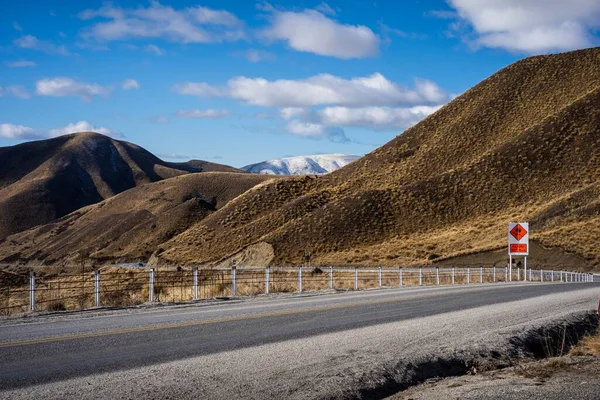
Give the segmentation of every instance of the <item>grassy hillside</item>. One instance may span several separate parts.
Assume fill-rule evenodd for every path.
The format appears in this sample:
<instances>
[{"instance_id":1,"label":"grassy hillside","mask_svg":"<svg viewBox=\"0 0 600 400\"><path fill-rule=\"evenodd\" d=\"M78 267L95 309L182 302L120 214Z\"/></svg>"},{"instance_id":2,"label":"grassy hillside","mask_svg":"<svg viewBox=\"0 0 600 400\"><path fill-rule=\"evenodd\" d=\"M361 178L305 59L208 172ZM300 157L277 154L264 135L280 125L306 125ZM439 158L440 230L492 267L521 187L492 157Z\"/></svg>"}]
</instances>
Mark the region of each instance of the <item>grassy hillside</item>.
<instances>
[{"instance_id":1,"label":"grassy hillside","mask_svg":"<svg viewBox=\"0 0 600 400\"><path fill-rule=\"evenodd\" d=\"M300 264L306 251L312 253L314 264L404 265L446 260L477 254L495 254L506 245L506 230L508 221L529 220L533 239L543 258L531 254L531 265L542 262L566 260L569 267L589 268L600 260L600 145L600 48L562 54L528 58L503 69L457 98L437 112L372 153L333 173L320 177L296 177L248 184L214 210L180 208L179 217L166 219L186 221L171 235L157 235L145 243L146 228L130 237L118 232L92 242L101 249L86 252L98 259L114 259L127 255L143 256L157 264L227 263L233 260L265 265ZM8 238L0 246L0 259L15 260L42 258L53 260L87 246L95 225L78 216L77 225L63 231L54 224ZM124 201L124 208L108 212L104 218L122 221L120 211L130 215L148 210L149 206ZM574 257L553 257L569 253ZM117 244L128 242L127 249Z\"/></svg>"},{"instance_id":2,"label":"grassy hillside","mask_svg":"<svg viewBox=\"0 0 600 400\"><path fill-rule=\"evenodd\" d=\"M47 223L82 207L95 203L143 183L153 182L191 172L214 171L238 171L234 168L205 162L173 163L164 162L142 148L128 142L118 141L96 133L79 133L46 140L30 142L10 147L0 148L0 232L0 239L34 226Z\"/></svg>"},{"instance_id":3,"label":"grassy hillside","mask_svg":"<svg viewBox=\"0 0 600 400\"><path fill-rule=\"evenodd\" d=\"M367 156L327 176L276 182L251 191L165 244L166 250L161 256L165 262L183 263L221 259L255 243L266 242L274 248L275 259L265 261L277 264L300 263L305 252L312 251L317 263L376 264L418 263L505 247L507 223L512 220L530 220L534 239L544 246L579 254L591 263L600 263L600 252L596 244L600 234L599 198L600 166L600 48L563 54L529 58L513 64L477 85L425 120ZM565 234L576 231L580 233L570 240Z\"/></svg>"},{"instance_id":4,"label":"grassy hillside","mask_svg":"<svg viewBox=\"0 0 600 400\"><path fill-rule=\"evenodd\" d=\"M207 172L200 174L187 174L136 187L96 204L85 207L51 223L11 236L0 244L0 251L5 254L9 251L8 257L4 256L4 262L35 262L43 259L45 264L69 260L92 259L99 262L106 260L119 261L145 261L153 252L162 253L161 244L187 229L191 225L213 213L225 204L250 188L274 177L241 173Z\"/></svg>"}]
</instances>

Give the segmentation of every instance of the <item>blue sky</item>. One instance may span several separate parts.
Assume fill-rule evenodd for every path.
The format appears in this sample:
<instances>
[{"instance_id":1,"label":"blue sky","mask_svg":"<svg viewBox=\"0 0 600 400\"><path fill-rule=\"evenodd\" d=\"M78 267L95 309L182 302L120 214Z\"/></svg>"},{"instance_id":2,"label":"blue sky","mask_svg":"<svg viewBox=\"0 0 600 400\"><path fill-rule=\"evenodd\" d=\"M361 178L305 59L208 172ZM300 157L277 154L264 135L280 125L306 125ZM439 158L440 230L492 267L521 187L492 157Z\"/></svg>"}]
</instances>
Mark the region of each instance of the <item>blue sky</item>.
<instances>
[{"instance_id":1,"label":"blue sky","mask_svg":"<svg viewBox=\"0 0 600 400\"><path fill-rule=\"evenodd\" d=\"M284 156L329 153L366 154L384 143L497 70L525 56L551 53L599 45L600 2L596 0L471 0L392 1L388 0L263 2L243 1L41 1L23 0L19 2L1 2L0 11L0 147L83 130L92 130L136 143L164 158L177 161L196 158L238 166Z\"/></svg>"}]
</instances>

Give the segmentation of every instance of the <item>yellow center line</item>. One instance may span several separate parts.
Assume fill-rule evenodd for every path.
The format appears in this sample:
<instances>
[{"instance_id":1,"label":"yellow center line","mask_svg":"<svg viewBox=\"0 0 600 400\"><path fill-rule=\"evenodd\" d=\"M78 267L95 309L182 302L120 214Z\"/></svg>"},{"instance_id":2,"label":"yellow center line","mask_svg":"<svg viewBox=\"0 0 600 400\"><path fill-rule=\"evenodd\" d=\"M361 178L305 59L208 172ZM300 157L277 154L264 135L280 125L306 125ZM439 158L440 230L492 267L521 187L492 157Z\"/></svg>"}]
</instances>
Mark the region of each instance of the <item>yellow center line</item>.
<instances>
[{"instance_id":1,"label":"yellow center line","mask_svg":"<svg viewBox=\"0 0 600 400\"><path fill-rule=\"evenodd\" d=\"M142 332L148 332L169 329L198 326L213 324L281 316L305 314L305 313L325 311L369 305L393 303L424 298L440 297L451 293L435 293L383 300L379 300L360 301L309 308L305 308L293 310L285 310L243 315L226 317L221 317L203 320L185 321L173 323L117 329L95 332L68 334L50 337L42 338L0 342L0 348L6 348L57 342L78 339L101 337L105 336L126 334ZM483 289L473 289L468 292L479 292L484 291Z\"/></svg>"}]
</instances>

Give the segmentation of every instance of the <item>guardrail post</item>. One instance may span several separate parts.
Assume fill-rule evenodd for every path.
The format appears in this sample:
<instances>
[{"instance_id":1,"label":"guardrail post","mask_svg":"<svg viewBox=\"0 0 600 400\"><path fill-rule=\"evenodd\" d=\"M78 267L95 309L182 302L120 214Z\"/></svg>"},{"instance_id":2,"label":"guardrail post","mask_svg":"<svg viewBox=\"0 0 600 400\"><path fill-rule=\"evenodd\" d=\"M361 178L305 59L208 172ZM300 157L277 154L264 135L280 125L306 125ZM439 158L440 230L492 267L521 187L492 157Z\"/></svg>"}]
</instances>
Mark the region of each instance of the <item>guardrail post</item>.
<instances>
[{"instance_id":1,"label":"guardrail post","mask_svg":"<svg viewBox=\"0 0 600 400\"><path fill-rule=\"evenodd\" d=\"M517 270L517 281L520 281L521 279L520 271L520 267L518 267Z\"/></svg>"},{"instance_id":2,"label":"guardrail post","mask_svg":"<svg viewBox=\"0 0 600 400\"><path fill-rule=\"evenodd\" d=\"M455 283L455 268L456 267L452 266L451 271L451 284L454 285Z\"/></svg>"},{"instance_id":3,"label":"guardrail post","mask_svg":"<svg viewBox=\"0 0 600 400\"><path fill-rule=\"evenodd\" d=\"M231 296L236 296L236 267L232 265L231 270L232 277L231 284Z\"/></svg>"},{"instance_id":4,"label":"guardrail post","mask_svg":"<svg viewBox=\"0 0 600 400\"><path fill-rule=\"evenodd\" d=\"M267 295L269 294L270 278L270 268L268 265L265 269L265 294Z\"/></svg>"},{"instance_id":5,"label":"guardrail post","mask_svg":"<svg viewBox=\"0 0 600 400\"><path fill-rule=\"evenodd\" d=\"M30 311L35 311L35 275L33 271L30 271L30 291L29 289L30 295L30 302L30 308L29 306Z\"/></svg>"},{"instance_id":6,"label":"guardrail post","mask_svg":"<svg viewBox=\"0 0 600 400\"><path fill-rule=\"evenodd\" d=\"M422 267L419 267L419 286L422 286Z\"/></svg>"},{"instance_id":7,"label":"guardrail post","mask_svg":"<svg viewBox=\"0 0 600 400\"><path fill-rule=\"evenodd\" d=\"M439 271L439 267L436 267L436 285L440 286L440 278Z\"/></svg>"},{"instance_id":8,"label":"guardrail post","mask_svg":"<svg viewBox=\"0 0 600 400\"><path fill-rule=\"evenodd\" d=\"M529 279L532 283L533 282L533 278L532 269L531 267L529 270Z\"/></svg>"},{"instance_id":9,"label":"guardrail post","mask_svg":"<svg viewBox=\"0 0 600 400\"><path fill-rule=\"evenodd\" d=\"M331 265L329 268L329 289L333 289L333 268Z\"/></svg>"},{"instance_id":10,"label":"guardrail post","mask_svg":"<svg viewBox=\"0 0 600 400\"><path fill-rule=\"evenodd\" d=\"M483 283L483 268L484 267L480 266L480 283Z\"/></svg>"},{"instance_id":11,"label":"guardrail post","mask_svg":"<svg viewBox=\"0 0 600 400\"><path fill-rule=\"evenodd\" d=\"M554 270L551 270L551 282L554 282Z\"/></svg>"},{"instance_id":12,"label":"guardrail post","mask_svg":"<svg viewBox=\"0 0 600 400\"><path fill-rule=\"evenodd\" d=\"M492 271L493 277L493 282L496 282L496 267L494 266Z\"/></svg>"},{"instance_id":13,"label":"guardrail post","mask_svg":"<svg viewBox=\"0 0 600 400\"><path fill-rule=\"evenodd\" d=\"M198 266L194 266L193 269L193 300L197 300L199 299L199 295L198 276Z\"/></svg>"},{"instance_id":14,"label":"guardrail post","mask_svg":"<svg viewBox=\"0 0 600 400\"><path fill-rule=\"evenodd\" d=\"M301 293L302 293L303 288L302 287L303 282L302 281L302 266L298 267L298 292Z\"/></svg>"},{"instance_id":15,"label":"guardrail post","mask_svg":"<svg viewBox=\"0 0 600 400\"><path fill-rule=\"evenodd\" d=\"M95 307L100 307L100 271L99 269L95 269L94 273L94 301Z\"/></svg>"},{"instance_id":16,"label":"guardrail post","mask_svg":"<svg viewBox=\"0 0 600 400\"><path fill-rule=\"evenodd\" d=\"M540 276L541 282L544 282L544 270L542 269L540 273Z\"/></svg>"},{"instance_id":17,"label":"guardrail post","mask_svg":"<svg viewBox=\"0 0 600 400\"><path fill-rule=\"evenodd\" d=\"M470 267L467 267L466 274L466 283L469 284L470 282Z\"/></svg>"},{"instance_id":18,"label":"guardrail post","mask_svg":"<svg viewBox=\"0 0 600 400\"><path fill-rule=\"evenodd\" d=\"M154 302L154 289L155 273L155 269L153 268L151 268L149 272L149 302Z\"/></svg>"},{"instance_id":19,"label":"guardrail post","mask_svg":"<svg viewBox=\"0 0 600 400\"><path fill-rule=\"evenodd\" d=\"M399 287L402 287L403 285L403 271L402 267L399 267Z\"/></svg>"},{"instance_id":20,"label":"guardrail post","mask_svg":"<svg viewBox=\"0 0 600 400\"><path fill-rule=\"evenodd\" d=\"M378 267L378 285L381 289L382 285L382 267L380 267L382 266Z\"/></svg>"},{"instance_id":21,"label":"guardrail post","mask_svg":"<svg viewBox=\"0 0 600 400\"><path fill-rule=\"evenodd\" d=\"M354 290L358 290L358 267L355 267L355 271L354 284Z\"/></svg>"}]
</instances>

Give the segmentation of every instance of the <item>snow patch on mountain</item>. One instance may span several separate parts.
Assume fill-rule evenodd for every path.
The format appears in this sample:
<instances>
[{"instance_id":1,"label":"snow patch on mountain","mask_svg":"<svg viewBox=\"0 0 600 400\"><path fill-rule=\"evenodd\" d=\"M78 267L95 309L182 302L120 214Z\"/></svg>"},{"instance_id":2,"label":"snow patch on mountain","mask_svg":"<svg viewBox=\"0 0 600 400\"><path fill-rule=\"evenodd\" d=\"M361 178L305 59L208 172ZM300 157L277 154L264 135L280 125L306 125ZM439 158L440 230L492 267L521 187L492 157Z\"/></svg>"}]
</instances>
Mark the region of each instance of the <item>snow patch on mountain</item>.
<instances>
[{"instance_id":1,"label":"snow patch on mountain","mask_svg":"<svg viewBox=\"0 0 600 400\"><path fill-rule=\"evenodd\" d=\"M324 155L316 155L289 157L252 164L241 168L248 172L260 174L283 175L319 175L328 173L336 170L359 158L361 156L344 154L328 154Z\"/></svg>"}]
</instances>

